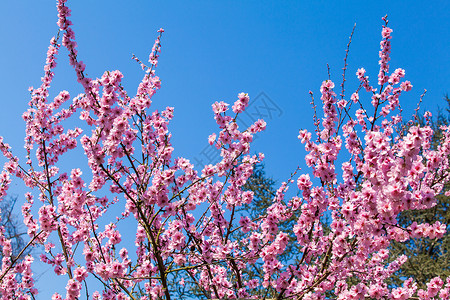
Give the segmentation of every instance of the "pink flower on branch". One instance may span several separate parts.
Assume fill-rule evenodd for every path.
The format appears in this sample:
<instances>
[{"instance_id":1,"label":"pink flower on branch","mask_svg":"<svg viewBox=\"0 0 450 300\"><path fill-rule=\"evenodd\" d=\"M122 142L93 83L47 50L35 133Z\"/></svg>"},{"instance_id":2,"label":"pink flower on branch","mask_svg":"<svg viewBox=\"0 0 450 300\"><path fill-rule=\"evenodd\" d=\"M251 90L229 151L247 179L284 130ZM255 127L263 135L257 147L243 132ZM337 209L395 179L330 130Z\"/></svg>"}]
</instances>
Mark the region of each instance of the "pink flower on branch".
<instances>
[{"instance_id":1,"label":"pink flower on branch","mask_svg":"<svg viewBox=\"0 0 450 300\"><path fill-rule=\"evenodd\" d=\"M162 28L149 55L149 67L135 57L145 71L136 93L132 98L122 85L123 74L119 71L106 71L100 78L92 79L85 76L86 65L80 60L70 18L71 12L64 0L58 0L57 5L61 44L56 37L50 41L41 87L31 90L31 100L23 118L26 123L26 160L23 166L7 144L0 139L0 149L7 161L0 176L0 196L5 197L12 175L22 180L30 190L22 207L23 218L31 241L27 247L44 244L41 261L52 266L54 274L67 277L66 299L78 299L91 279L100 284L102 290L93 292L93 299L136 299L140 296L167 299L174 298L177 289L171 282L190 288L194 287L208 298L255 297L262 288L271 290L276 298L320 299L333 294L338 299L395 299L448 297L448 285L439 277L427 283L427 290L419 290L410 278L401 287L388 288L386 282L407 260L403 255L389 261L389 246L392 240L403 242L415 237L442 238L446 229L446 224L412 224L407 229L398 226L397 217L405 209L423 209L435 206L435 198L449 179L450 131L445 127L440 145L435 150L431 148L433 132L429 124L410 127L407 132L397 134L395 130L401 120L399 101L401 94L412 90L412 83L403 80L406 72L400 68L389 74L392 29L384 25L382 35L377 89L370 85L364 67L355 72L361 86L347 98L337 99L333 80L323 81L320 87L323 119L315 115L316 140L308 130L300 130L298 137L305 146L307 165L311 170L296 177L296 171L279 187L264 213L254 218L242 212L241 207L255 200L255 193L243 189L254 171L254 165L262 161L263 155L250 155L250 147L255 135L266 129L266 121L259 119L247 128L240 127L236 120L250 104L250 95L241 92L232 106L220 100L211 106L219 131L210 135L208 143L220 151L220 162L196 168L187 158L175 157L169 125L175 114L172 107L151 111L152 97L161 88L161 81L155 71L161 51ZM33 259L28 257L21 261L12 256L11 242L0 229L0 243L4 257L0 277L0 294L6 298L14 296L25 298L36 294L31 266ZM70 64L85 92L72 99L67 91L60 92L51 102L48 97L60 46L68 50ZM77 167L65 172L57 166L64 154L78 148L84 149L87 168ZM80 127L64 128L77 111L84 126L91 129L85 132ZM280 258L293 248L298 249L297 256L287 262ZM260 277L253 279L249 270L259 265ZM293 186L298 189L298 195L290 198L287 192ZM292 223L291 231L282 229L282 221ZM364 98L370 99L372 107L364 109ZM52 299L63 299L56 292ZM130 228L136 235L130 238Z\"/></svg>"}]
</instances>

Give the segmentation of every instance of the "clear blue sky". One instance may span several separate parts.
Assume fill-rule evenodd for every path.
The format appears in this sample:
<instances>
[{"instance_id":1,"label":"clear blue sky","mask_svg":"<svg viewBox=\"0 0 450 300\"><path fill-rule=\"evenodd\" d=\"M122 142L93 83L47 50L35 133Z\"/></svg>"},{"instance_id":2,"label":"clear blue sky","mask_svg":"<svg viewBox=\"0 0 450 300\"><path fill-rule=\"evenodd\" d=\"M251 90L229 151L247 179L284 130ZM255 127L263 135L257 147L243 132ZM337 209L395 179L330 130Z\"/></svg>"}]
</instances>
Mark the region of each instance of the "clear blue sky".
<instances>
[{"instance_id":1,"label":"clear blue sky","mask_svg":"<svg viewBox=\"0 0 450 300\"><path fill-rule=\"evenodd\" d=\"M422 107L435 112L438 105L444 106L442 98L450 89L449 39L450 35L450 1L197 1L121 1L115 0L103 1L69 0L79 51L79 58L85 62L89 77L100 77L105 70L121 70L125 76L124 85L133 94L142 75L138 65L130 59L132 52L145 61L161 26L166 29L162 41L162 51L157 73L162 80L162 88L153 99L156 107L175 106L175 117L171 125L176 153L192 160L202 158L201 152L207 144L207 136L216 129L210 104L219 100L234 102L239 92L249 92L251 99L264 92L277 107L272 117L266 118L268 130L257 138L253 150L266 153L266 171L276 179L285 180L298 165L304 166L303 148L296 137L300 128L311 128L312 111L309 104L309 89L318 95L321 82L327 78L326 63L330 65L333 81L340 82L346 45L354 23L357 25L350 51L347 81L348 93L357 83L354 73L360 67L365 67L372 82L376 82L382 16L389 14L390 26L393 30L391 68L403 67L406 71L406 77L414 85L413 90L401 98L406 115L410 115L424 89L428 90ZM29 100L28 86L39 86L49 40L57 31L55 1L0 1L0 87L1 91L0 132L19 153L23 152L24 125L21 116ZM53 95L64 88L74 96L81 91L76 82L73 70L69 69L66 51L58 59Z\"/></svg>"}]
</instances>

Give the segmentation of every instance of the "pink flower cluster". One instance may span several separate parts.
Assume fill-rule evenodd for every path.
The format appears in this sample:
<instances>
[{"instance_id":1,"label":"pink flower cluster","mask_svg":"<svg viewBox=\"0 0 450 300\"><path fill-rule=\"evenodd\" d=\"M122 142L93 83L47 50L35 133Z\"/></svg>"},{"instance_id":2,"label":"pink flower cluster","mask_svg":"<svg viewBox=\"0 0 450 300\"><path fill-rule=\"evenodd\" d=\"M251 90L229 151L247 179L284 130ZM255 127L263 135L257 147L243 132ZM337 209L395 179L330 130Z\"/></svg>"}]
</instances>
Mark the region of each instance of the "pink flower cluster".
<instances>
[{"instance_id":1,"label":"pink flower cluster","mask_svg":"<svg viewBox=\"0 0 450 300\"><path fill-rule=\"evenodd\" d=\"M406 279L402 286L391 288L385 283L407 260L402 255L388 263L390 242L420 237L439 239L445 232L446 224L414 224L402 229L397 222L397 215L405 210L431 208L449 179L450 129L445 127L442 141L436 150L430 145L433 132L431 126L411 126L406 133L397 134L395 128L402 120L399 111L399 96L412 88L411 82L403 80L406 71L399 68L389 75L389 60L391 32L386 20L382 32L378 89L371 86L362 67L356 73L361 85L347 101L344 94L338 101L332 80L325 80L320 87L323 117L316 116L316 138L306 130L300 130L298 138L305 144L305 161L311 172L293 176L280 186L265 213L253 219L241 211L242 204L252 204L254 193L243 189L256 164L263 160L264 154L250 155L250 145L255 135L265 129L266 122L260 119L247 128L240 128L236 120L251 102L248 94L240 93L232 106L224 102L214 102L212 108L219 132L209 135L208 143L221 151L221 161L196 169L188 159L174 156L169 124L174 115L174 108L150 111L153 96L162 85L155 73L161 48L162 28L149 56L150 68L135 57L145 71L136 94L131 98L121 84L123 76L120 71L107 71L97 80L84 77L85 65L79 59L69 10L65 0L57 0L58 25L62 34L61 46L55 37L50 43L41 86L31 90L29 109L23 115L26 125L25 147L27 154L24 166L12 153L11 147L0 138L0 149L7 161L0 176L0 198L5 196L13 176L24 181L27 187L22 213L30 240L26 247L45 246L39 260L53 268L55 275L67 276L65 299L78 299L84 292L93 299L172 299L182 289L196 290L206 298L255 298L259 287L272 288L277 298L322 299L334 295L336 299L408 299L412 297L449 299L450 281L436 277L427 284L427 290L419 290L412 279ZM5 299L31 299L37 294L31 269L33 258L27 255L22 261L12 256L11 242L1 228L0 241L3 257L0 275L0 295ZM69 52L69 61L85 91L71 100L68 91L61 91L53 100L49 100L49 88L53 80L56 57L62 44ZM88 166L66 170L58 165L62 156L82 146ZM283 264L280 258L294 242L302 252L291 261ZM296 241L280 229L279 223L293 218ZM83 125L69 130L64 127L78 110ZM262 278L253 278L248 271L258 264L262 266ZM372 107L364 109L362 87L368 92ZM299 194L289 198L287 191L295 181ZM329 216L329 228L325 228L323 218ZM52 299L63 299L62 294L55 292ZM355 103L361 106L355 112L351 108ZM135 230L135 238L129 238L130 230ZM92 130L83 134L82 126ZM94 284L96 291L86 287Z\"/></svg>"}]
</instances>

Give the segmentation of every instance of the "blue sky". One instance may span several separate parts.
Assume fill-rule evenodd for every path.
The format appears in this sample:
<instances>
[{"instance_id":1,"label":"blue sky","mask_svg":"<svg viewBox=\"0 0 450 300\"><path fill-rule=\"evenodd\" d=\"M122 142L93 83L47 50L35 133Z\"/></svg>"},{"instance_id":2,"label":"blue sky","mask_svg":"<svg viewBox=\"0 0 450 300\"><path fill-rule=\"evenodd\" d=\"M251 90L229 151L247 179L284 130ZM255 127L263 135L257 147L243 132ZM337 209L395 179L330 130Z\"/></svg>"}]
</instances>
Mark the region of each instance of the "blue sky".
<instances>
[{"instance_id":1,"label":"blue sky","mask_svg":"<svg viewBox=\"0 0 450 300\"><path fill-rule=\"evenodd\" d=\"M175 106L175 117L170 127L177 156L184 156L192 160L205 158L201 152L207 145L207 136L217 130L210 105L215 101L235 102L239 92L248 92L252 100L263 93L254 103L264 114L263 103L272 105L274 115L266 117L267 130L256 138L253 150L266 153L266 172L279 181L285 180L298 165L304 166L304 149L296 137L300 128L312 129L312 113L308 91L312 90L318 98L320 83L327 78L327 62L331 69L331 79L340 84L345 49L354 23L356 28L348 59L347 86L348 98L358 83L354 74L359 67L364 67L374 83L378 72L378 54L381 37L381 17L388 13L392 33L391 71L398 67L406 69L406 78L412 82L414 89L401 98L405 117L410 115L424 89L429 90L421 107L435 112L438 106L444 107L443 96L450 91L450 67L449 50L450 22L448 16L450 5L448 1L199 1L121 1L115 0L103 1L69 0L80 57L87 65L86 73L91 77L100 77L105 70L121 70L125 76L123 84L133 94L142 76L140 68L131 58L132 52L145 61L161 26L166 30L162 39L162 51L157 72L162 81L162 88L153 99L154 108ZM39 86L49 40L57 31L55 1L0 1L0 87L1 91L0 132L19 154L23 153L24 124L20 115L26 110L29 99L28 86ZM56 96L58 90L67 89L73 97L82 91L75 80L75 72L68 67L67 52L61 51L52 92Z\"/></svg>"},{"instance_id":2,"label":"blue sky","mask_svg":"<svg viewBox=\"0 0 450 300\"><path fill-rule=\"evenodd\" d=\"M296 138L299 128L311 128L312 113L308 91L318 92L321 82L327 78L326 63L330 65L332 78L336 83L340 82L345 48L353 25L357 25L350 51L347 81L348 92L357 84L354 74L357 68L366 67L369 76L375 80L378 68L378 53L382 21L381 17L388 13L393 30L391 68L403 67L406 71L406 77L415 87L401 99L406 114L411 111L424 89L428 90L422 107L434 111L439 104L443 107L442 96L450 90L450 61L448 53L448 40L450 33L448 14L450 6L447 1L373 1L368 4L358 1L254 1L113 1L69 1L79 48L79 57L86 63L88 76L99 77L106 70L120 69L124 74L124 86L133 93L142 75L138 65L130 59L132 53L143 59L147 58L156 36L156 30L162 27L166 29L162 41L162 51L157 72L162 80L162 88L154 99L154 107L175 106L175 118L171 124L176 152L193 160L207 144L207 136L216 129L210 105L219 100L234 102L239 92L247 92L252 99L263 91L281 110L283 114L267 118L267 131L256 140L254 150L266 153L267 172L282 180L298 165L303 163L303 148ZM0 35L2 42L0 48L0 86L2 90L0 120L0 132L12 145L21 150L24 130L21 114L26 108L29 97L27 88L32 85L38 87L49 39L57 32L55 1L3 1L0 5ZM69 68L66 53L62 52L58 59L53 93L65 88L74 96L81 91L75 80L75 73Z\"/></svg>"}]
</instances>

